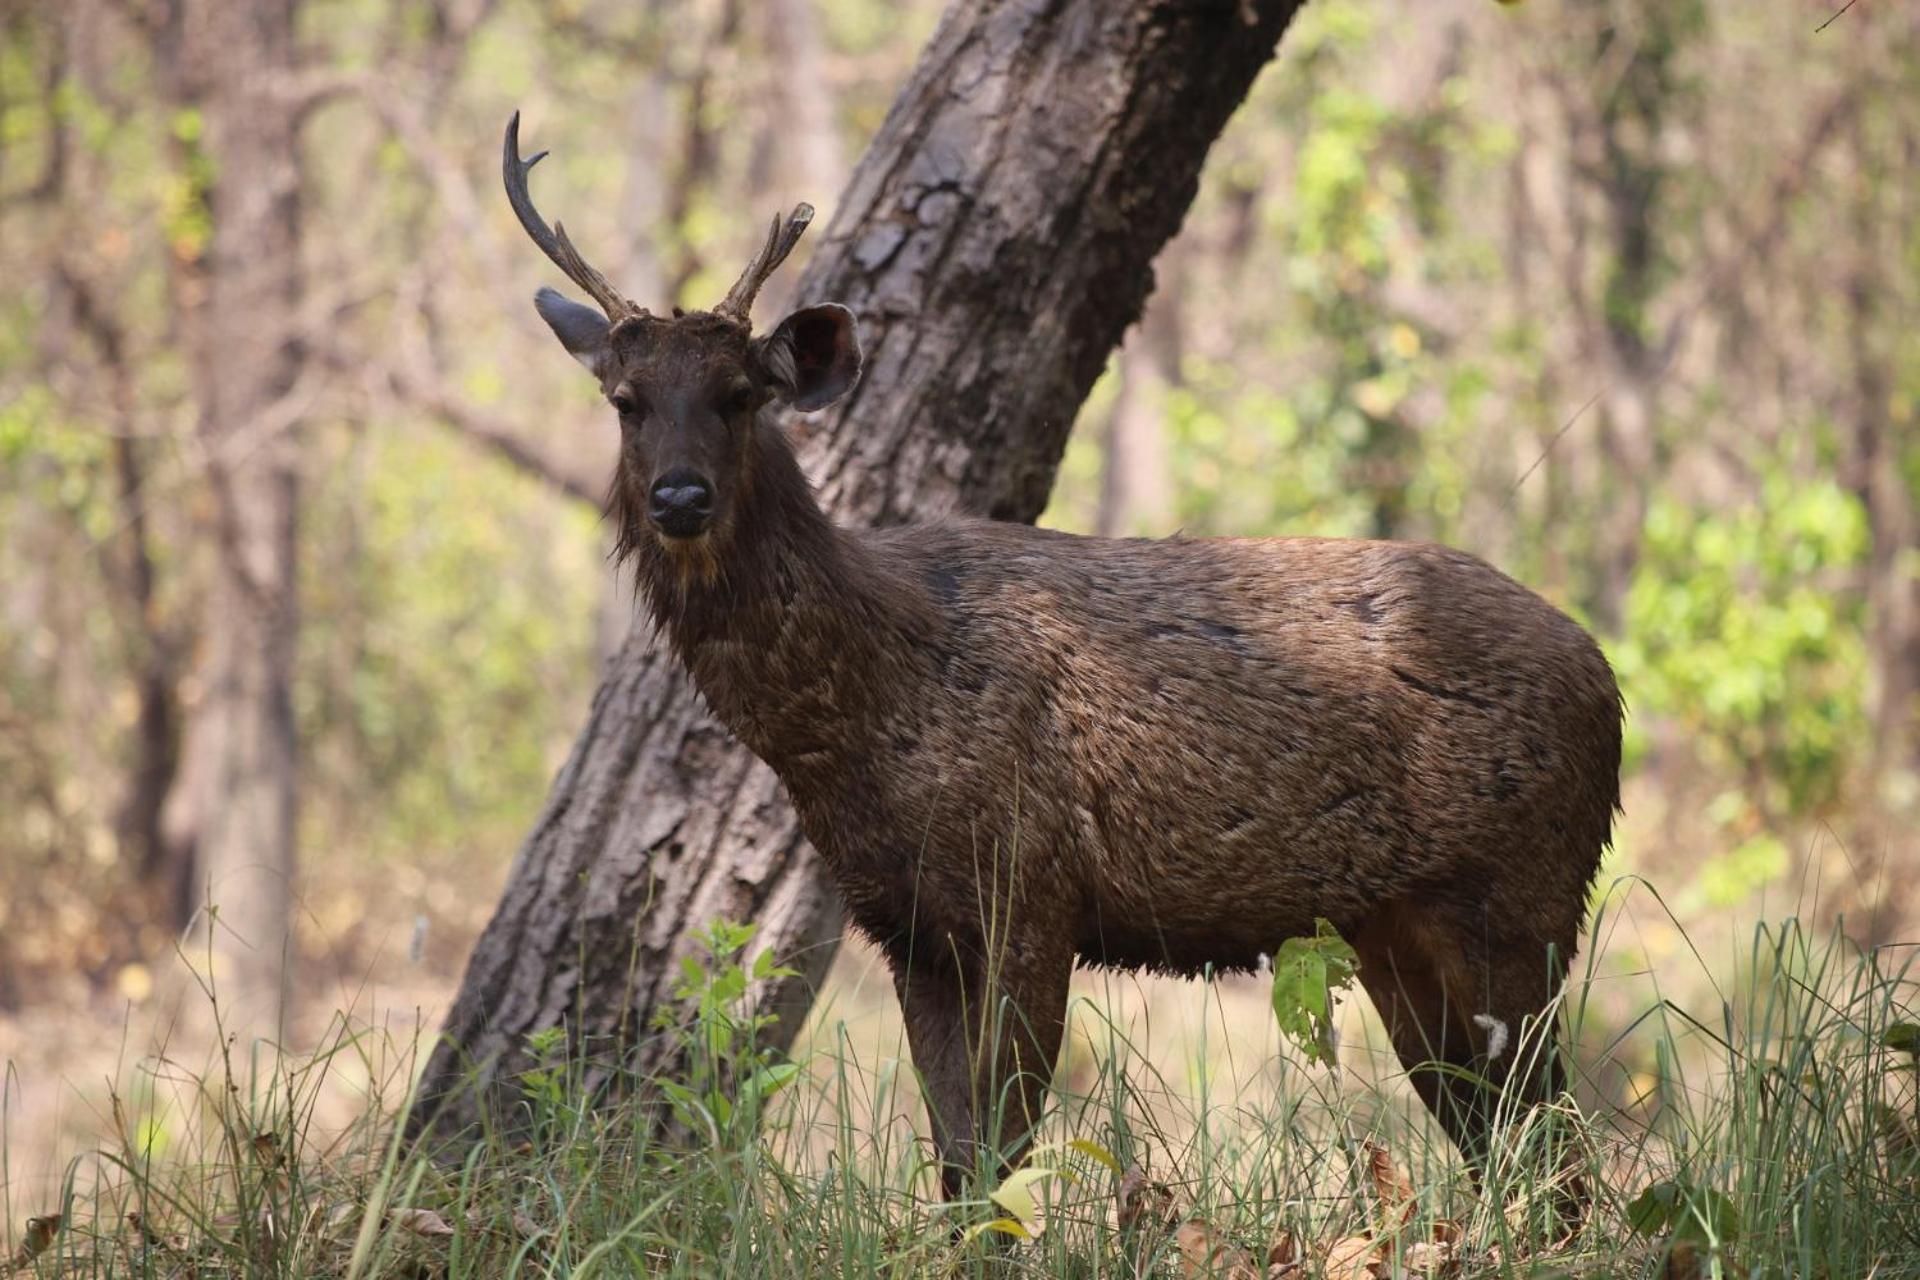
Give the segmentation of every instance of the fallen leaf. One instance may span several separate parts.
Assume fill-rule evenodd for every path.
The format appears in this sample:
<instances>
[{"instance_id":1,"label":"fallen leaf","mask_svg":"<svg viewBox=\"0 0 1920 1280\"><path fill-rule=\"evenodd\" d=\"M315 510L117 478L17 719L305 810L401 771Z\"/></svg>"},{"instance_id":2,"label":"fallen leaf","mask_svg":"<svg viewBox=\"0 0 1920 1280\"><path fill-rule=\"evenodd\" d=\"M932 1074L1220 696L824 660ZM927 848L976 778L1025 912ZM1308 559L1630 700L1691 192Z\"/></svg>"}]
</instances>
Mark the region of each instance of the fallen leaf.
<instances>
[{"instance_id":1,"label":"fallen leaf","mask_svg":"<svg viewBox=\"0 0 1920 1280\"><path fill-rule=\"evenodd\" d=\"M1413 1216L1417 1207L1414 1187L1408 1175L1396 1166L1387 1147L1367 1141L1363 1146L1368 1158L1370 1177L1379 1203L1381 1232L1385 1234L1405 1225Z\"/></svg>"},{"instance_id":2,"label":"fallen leaf","mask_svg":"<svg viewBox=\"0 0 1920 1280\"><path fill-rule=\"evenodd\" d=\"M523 1238L529 1238L539 1233L539 1229L532 1219L522 1212L514 1211L509 1219L512 1232ZM494 1219L492 1214L477 1208L467 1210L465 1219L469 1226L482 1230L493 1229Z\"/></svg>"},{"instance_id":3,"label":"fallen leaf","mask_svg":"<svg viewBox=\"0 0 1920 1280\"><path fill-rule=\"evenodd\" d=\"M1144 1208L1145 1197L1151 1183L1143 1170L1138 1164L1128 1166L1117 1185L1115 1195L1116 1204L1115 1213L1116 1226L1123 1231L1132 1227L1138 1220Z\"/></svg>"},{"instance_id":4,"label":"fallen leaf","mask_svg":"<svg viewBox=\"0 0 1920 1280\"><path fill-rule=\"evenodd\" d=\"M1172 1192L1165 1184L1152 1180L1140 1165L1128 1166L1116 1188L1115 1222L1118 1229L1124 1231L1134 1228L1146 1216L1148 1225L1163 1229L1169 1224L1173 1199Z\"/></svg>"},{"instance_id":5,"label":"fallen leaf","mask_svg":"<svg viewBox=\"0 0 1920 1280\"><path fill-rule=\"evenodd\" d=\"M31 1266L35 1260L50 1247L62 1228L63 1219L60 1214L28 1218L22 1242L5 1268L5 1273Z\"/></svg>"},{"instance_id":6,"label":"fallen leaf","mask_svg":"<svg viewBox=\"0 0 1920 1280\"><path fill-rule=\"evenodd\" d=\"M1693 1241L1681 1239L1673 1242L1667 1254L1662 1273L1665 1280L1700 1280L1703 1274L1699 1249Z\"/></svg>"},{"instance_id":7,"label":"fallen leaf","mask_svg":"<svg viewBox=\"0 0 1920 1280\"><path fill-rule=\"evenodd\" d=\"M1390 1274L1389 1268L1380 1260L1380 1244L1368 1236L1351 1236L1337 1242L1329 1251L1323 1267L1323 1273L1327 1280L1377 1280Z\"/></svg>"},{"instance_id":8,"label":"fallen leaf","mask_svg":"<svg viewBox=\"0 0 1920 1280\"><path fill-rule=\"evenodd\" d=\"M1290 1266L1301 1261L1302 1257L1298 1243L1290 1231L1282 1229L1269 1246L1266 1258L1269 1268Z\"/></svg>"},{"instance_id":9,"label":"fallen leaf","mask_svg":"<svg viewBox=\"0 0 1920 1280\"><path fill-rule=\"evenodd\" d=\"M417 1235L428 1237L449 1237L456 1234L455 1229L438 1213L432 1210L415 1208L403 1208L392 1211L391 1218L401 1228Z\"/></svg>"},{"instance_id":10,"label":"fallen leaf","mask_svg":"<svg viewBox=\"0 0 1920 1280\"><path fill-rule=\"evenodd\" d=\"M1416 1243L1407 1248L1401 1261L1405 1274L1411 1277L1426 1277L1441 1278L1455 1276L1460 1269L1457 1247L1451 1242L1437 1240Z\"/></svg>"},{"instance_id":11,"label":"fallen leaf","mask_svg":"<svg viewBox=\"0 0 1920 1280\"><path fill-rule=\"evenodd\" d=\"M1059 1170L1027 1167L1017 1170L1009 1175L989 1193L989 1199L1023 1227L1028 1235L1037 1235L1041 1229L1039 1205L1034 1194L1034 1188L1040 1183L1059 1174Z\"/></svg>"},{"instance_id":12,"label":"fallen leaf","mask_svg":"<svg viewBox=\"0 0 1920 1280\"><path fill-rule=\"evenodd\" d=\"M1175 1239L1182 1258L1182 1276L1187 1280L1264 1280L1246 1253L1218 1234L1204 1219L1192 1218L1182 1223L1176 1231Z\"/></svg>"}]
</instances>

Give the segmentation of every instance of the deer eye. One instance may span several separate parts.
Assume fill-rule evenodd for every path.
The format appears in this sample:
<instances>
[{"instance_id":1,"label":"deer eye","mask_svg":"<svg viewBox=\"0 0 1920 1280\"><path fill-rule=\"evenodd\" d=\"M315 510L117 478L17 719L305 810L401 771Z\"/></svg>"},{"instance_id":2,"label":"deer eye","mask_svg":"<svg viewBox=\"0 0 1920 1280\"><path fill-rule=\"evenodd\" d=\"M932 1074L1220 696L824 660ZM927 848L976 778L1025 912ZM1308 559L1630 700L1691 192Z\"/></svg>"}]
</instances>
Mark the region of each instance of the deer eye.
<instances>
[{"instance_id":1,"label":"deer eye","mask_svg":"<svg viewBox=\"0 0 1920 1280\"><path fill-rule=\"evenodd\" d=\"M609 395L610 402L622 416L638 414L642 406L642 400L630 386L622 384Z\"/></svg>"},{"instance_id":2,"label":"deer eye","mask_svg":"<svg viewBox=\"0 0 1920 1280\"><path fill-rule=\"evenodd\" d=\"M753 407L757 394L757 387L752 381L743 378L729 386L724 397L724 405L727 411L738 411Z\"/></svg>"}]
</instances>

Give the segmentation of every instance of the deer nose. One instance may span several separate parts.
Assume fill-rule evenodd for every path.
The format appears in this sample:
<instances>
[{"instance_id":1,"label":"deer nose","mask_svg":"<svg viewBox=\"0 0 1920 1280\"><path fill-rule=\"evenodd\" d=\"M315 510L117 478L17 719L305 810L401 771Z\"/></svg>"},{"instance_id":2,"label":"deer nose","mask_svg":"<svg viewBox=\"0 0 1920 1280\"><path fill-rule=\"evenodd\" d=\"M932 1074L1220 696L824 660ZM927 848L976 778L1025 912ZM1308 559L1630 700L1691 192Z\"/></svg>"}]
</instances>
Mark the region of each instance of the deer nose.
<instances>
[{"instance_id":1,"label":"deer nose","mask_svg":"<svg viewBox=\"0 0 1920 1280\"><path fill-rule=\"evenodd\" d=\"M673 537L692 537L704 532L711 516L713 499L711 486L705 478L688 468L675 468L656 480L650 494L650 517L661 531Z\"/></svg>"}]
</instances>

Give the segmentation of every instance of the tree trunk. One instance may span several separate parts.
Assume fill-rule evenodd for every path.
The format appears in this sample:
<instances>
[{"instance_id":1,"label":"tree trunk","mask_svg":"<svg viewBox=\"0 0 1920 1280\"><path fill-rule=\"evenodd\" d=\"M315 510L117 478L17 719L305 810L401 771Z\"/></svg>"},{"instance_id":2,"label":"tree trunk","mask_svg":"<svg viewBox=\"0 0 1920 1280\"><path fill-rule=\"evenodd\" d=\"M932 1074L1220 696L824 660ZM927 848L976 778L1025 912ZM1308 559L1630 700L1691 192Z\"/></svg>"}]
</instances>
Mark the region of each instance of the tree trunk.
<instances>
[{"instance_id":1,"label":"tree trunk","mask_svg":"<svg viewBox=\"0 0 1920 1280\"><path fill-rule=\"evenodd\" d=\"M300 300L298 122L294 109L273 97L272 86L294 68L294 0L198 0L175 11L180 55L173 86L178 103L201 111L215 183L208 195L211 236L206 248L206 297L189 339L212 495L215 542L208 653L197 675L199 695L186 739L183 785L193 785L196 889L217 911L192 953L211 955L225 1025L246 1034L271 1034L284 1016L292 876L295 869L296 759L291 689L297 626L295 565L299 482L290 397L300 360L294 326Z\"/></svg>"},{"instance_id":2,"label":"tree trunk","mask_svg":"<svg viewBox=\"0 0 1920 1280\"><path fill-rule=\"evenodd\" d=\"M861 385L804 440L803 456L829 510L842 521L893 522L965 511L1029 521L1041 511L1077 408L1152 286L1151 261L1185 216L1207 151L1274 48L1298 0L1224 3L1219 0L955 0L854 176L794 297L847 302L859 316L868 361ZM803 973L765 993L781 1039L796 1031L841 936L838 903L775 778L704 713L673 660L642 627L606 674L583 732L513 870L497 913L478 943L409 1122L413 1133L456 1134L477 1119L482 1099L511 1101L529 1033L565 1025L573 1044L625 1051L641 1072L674 1072L673 1045L644 1035L670 992L695 930L717 916L758 922L758 941ZM604 1085L612 1068L597 1067L586 1083Z\"/></svg>"}]
</instances>

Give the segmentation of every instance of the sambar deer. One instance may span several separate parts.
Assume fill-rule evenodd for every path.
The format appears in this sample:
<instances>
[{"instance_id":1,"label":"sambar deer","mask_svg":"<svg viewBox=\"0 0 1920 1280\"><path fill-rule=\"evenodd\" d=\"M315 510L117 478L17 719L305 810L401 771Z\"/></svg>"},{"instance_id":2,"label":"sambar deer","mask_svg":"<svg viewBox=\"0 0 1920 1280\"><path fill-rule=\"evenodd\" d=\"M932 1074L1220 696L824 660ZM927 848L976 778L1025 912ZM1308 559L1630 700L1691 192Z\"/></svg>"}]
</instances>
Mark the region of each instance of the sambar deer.
<instances>
[{"instance_id":1,"label":"sambar deer","mask_svg":"<svg viewBox=\"0 0 1920 1280\"><path fill-rule=\"evenodd\" d=\"M801 308L758 337L748 319L757 290L793 249L813 211L800 205L712 310L655 315L623 298L530 202L515 116L505 135L504 179L528 235L599 309L542 288L534 303L563 346L593 374L618 416L622 445L609 499L620 546L656 623L716 716L781 777L854 922L887 957L951 1191L973 1165L989 1100L1007 1096L999 1141L1013 1148L1036 1117L1058 1048L1075 961L1186 974L1247 968L1325 916L1356 946L1361 976L1419 1093L1472 1163L1484 1159L1495 1087L1536 1102L1561 1086L1551 1053L1509 1079L1523 1025L1542 1020L1565 977L1617 803L1622 701L1602 651L1577 623L1472 555L1428 544L1295 538L1110 540L966 518L880 529L837 527L823 512L769 406L821 410L854 386L863 360L852 312L831 302Z\"/></svg>"}]
</instances>

